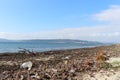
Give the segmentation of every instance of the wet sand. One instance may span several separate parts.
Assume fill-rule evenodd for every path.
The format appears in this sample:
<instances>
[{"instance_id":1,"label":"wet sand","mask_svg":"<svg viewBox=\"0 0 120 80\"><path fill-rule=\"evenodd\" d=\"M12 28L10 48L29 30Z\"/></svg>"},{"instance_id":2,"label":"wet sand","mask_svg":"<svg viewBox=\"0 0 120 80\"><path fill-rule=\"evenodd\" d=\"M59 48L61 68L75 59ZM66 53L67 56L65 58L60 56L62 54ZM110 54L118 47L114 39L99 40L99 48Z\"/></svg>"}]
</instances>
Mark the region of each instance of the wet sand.
<instances>
[{"instance_id":1,"label":"wet sand","mask_svg":"<svg viewBox=\"0 0 120 80\"><path fill-rule=\"evenodd\" d=\"M120 46L118 43L117 45L105 46L96 47L90 48L72 49L64 50L60 50L43 52L29 53L31 54L25 53L6 53L0 54L0 74L1 78L0 80L37 80L83 80L83 78L84 74L88 73L91 74L94 72L100 71L103 67L101 67L98 63L97 65L96 59L96 55L101 51L106 55L110 57L120 57ZM33 64L32 69L30 70L25 69L21 69L20 66L23 63L28 61L31 61Z\"/></svg>"}]
</instances>

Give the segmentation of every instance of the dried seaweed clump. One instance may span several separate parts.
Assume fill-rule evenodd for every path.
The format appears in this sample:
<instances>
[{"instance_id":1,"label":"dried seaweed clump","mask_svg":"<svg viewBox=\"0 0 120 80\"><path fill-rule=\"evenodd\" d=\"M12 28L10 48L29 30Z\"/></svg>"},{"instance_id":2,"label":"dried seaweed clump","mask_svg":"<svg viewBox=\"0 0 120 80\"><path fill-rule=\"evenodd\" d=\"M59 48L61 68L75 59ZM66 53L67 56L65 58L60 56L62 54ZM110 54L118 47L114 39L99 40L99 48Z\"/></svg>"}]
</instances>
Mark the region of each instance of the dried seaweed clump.
<instances>
[{"instance_id":1,"label":"dried seaweed clump","mask_svg":"<svg viewBox=\"0 0 120 80\"><path fill-rule=\"evenodd\" d=\"M103 62L108 59L108 58L105 53L101 50L100 50L98 54L96 56L96 60L99 62Z\"/></svg>"}]
</instances>

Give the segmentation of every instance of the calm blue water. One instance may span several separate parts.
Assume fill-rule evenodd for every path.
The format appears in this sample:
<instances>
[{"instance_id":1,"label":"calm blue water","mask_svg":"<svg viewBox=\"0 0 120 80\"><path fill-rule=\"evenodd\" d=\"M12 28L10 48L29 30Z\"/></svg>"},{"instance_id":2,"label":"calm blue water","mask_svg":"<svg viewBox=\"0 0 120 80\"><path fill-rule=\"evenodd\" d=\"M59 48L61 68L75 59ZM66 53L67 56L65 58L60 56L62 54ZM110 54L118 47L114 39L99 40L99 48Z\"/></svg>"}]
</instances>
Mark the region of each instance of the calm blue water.
<instances>
[{"instance_id":1,"label":"calm blue water","mask_svg":"<svg viewBox=\"0 0 120 80\"><path fill-rule=\"evenodd\" d=\"M38 52L46 51L53 50L68 49L81 48L85 47L98 46L102 44L94 43L80 42L75 42L67 41L69 42L59 41L46 41L42 40L44 41L22 41L18 42L20 41L8 42L0 42L0 53L5 52L17 52L21 49L19 48L23 48L28 49L32 51L32 50Z\"/></svg>"}]
</instances>

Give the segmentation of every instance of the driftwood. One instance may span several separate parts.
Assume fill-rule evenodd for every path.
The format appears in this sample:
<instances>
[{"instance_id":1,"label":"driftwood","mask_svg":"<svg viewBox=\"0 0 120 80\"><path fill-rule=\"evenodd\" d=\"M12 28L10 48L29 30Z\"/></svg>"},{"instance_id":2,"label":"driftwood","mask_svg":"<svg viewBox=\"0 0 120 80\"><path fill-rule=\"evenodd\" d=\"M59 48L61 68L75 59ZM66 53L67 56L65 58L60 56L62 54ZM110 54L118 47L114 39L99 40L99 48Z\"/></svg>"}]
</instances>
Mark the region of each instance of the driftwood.
<instances>
[{"instance_id":1,"label":"driftwood","mask_svg":"<svg viewBox=\"0 0 120 80\"><path fill-rule=\"evenodd\" d=\"M23 48L18 48L22 50L17 51L20 53L32 54L36 54L35 53L33 50L31 51L27 49Z\"/></svg>"}]
</instances>

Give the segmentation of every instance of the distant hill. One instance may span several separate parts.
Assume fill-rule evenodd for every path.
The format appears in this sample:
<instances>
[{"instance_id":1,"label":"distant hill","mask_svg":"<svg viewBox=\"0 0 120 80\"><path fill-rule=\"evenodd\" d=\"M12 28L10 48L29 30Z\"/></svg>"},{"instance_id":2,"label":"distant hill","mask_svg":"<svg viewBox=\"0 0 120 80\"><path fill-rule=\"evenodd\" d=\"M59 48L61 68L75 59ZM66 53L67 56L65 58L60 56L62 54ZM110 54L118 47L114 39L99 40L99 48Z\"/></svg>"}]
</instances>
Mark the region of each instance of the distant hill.
<instances>
[{"instance_id":1,"label":"distant hill","mask_svg":"<svg viewBox=\"0 0 120 80\"><path fill-rule=\"evenodd\" d=\"M32 40L20 40L23 42L37 42L50 43L69 43L67 44L72 43L76 44L74 43L79 44L83 45L81 44L86 45L103 45L108 44L110 43L105 43L94 41L80 40L66 39L34 39Z\"/></svg>"},{"instance_id":2,"label":"distant hill","mask_svg":"<svg viewBox=\"0 0 120 80\"><path fill-rule=\"evenodd\" d=\"M100 43L101 45L101 42L93 41L82 40L78 40L68 39L34 39L32 40L22 40L20 41L27 42L31 42L35 41L33 42L37 41L35 42L42 41L47 41L48 43L48 41L52 42L65 43L70 43L68 42L72 43L70 42L75 43Z\"/></svg>"},{"instance_id":3,"label":"distant hill","mask_svg":"<svg viewBox=\"0 0 120 80\"><path fill-rule=\"evenodd\" d=\"M36 42L47 43L66 43L71 44L71 43L85 45L99 45L112 44L110 43L105 43L94 41L80 40L66 39L38 39L24 40L12 40L4 39L0 38L0 42L34 42L38 43Z\"/></svg>"}]
</instances>

